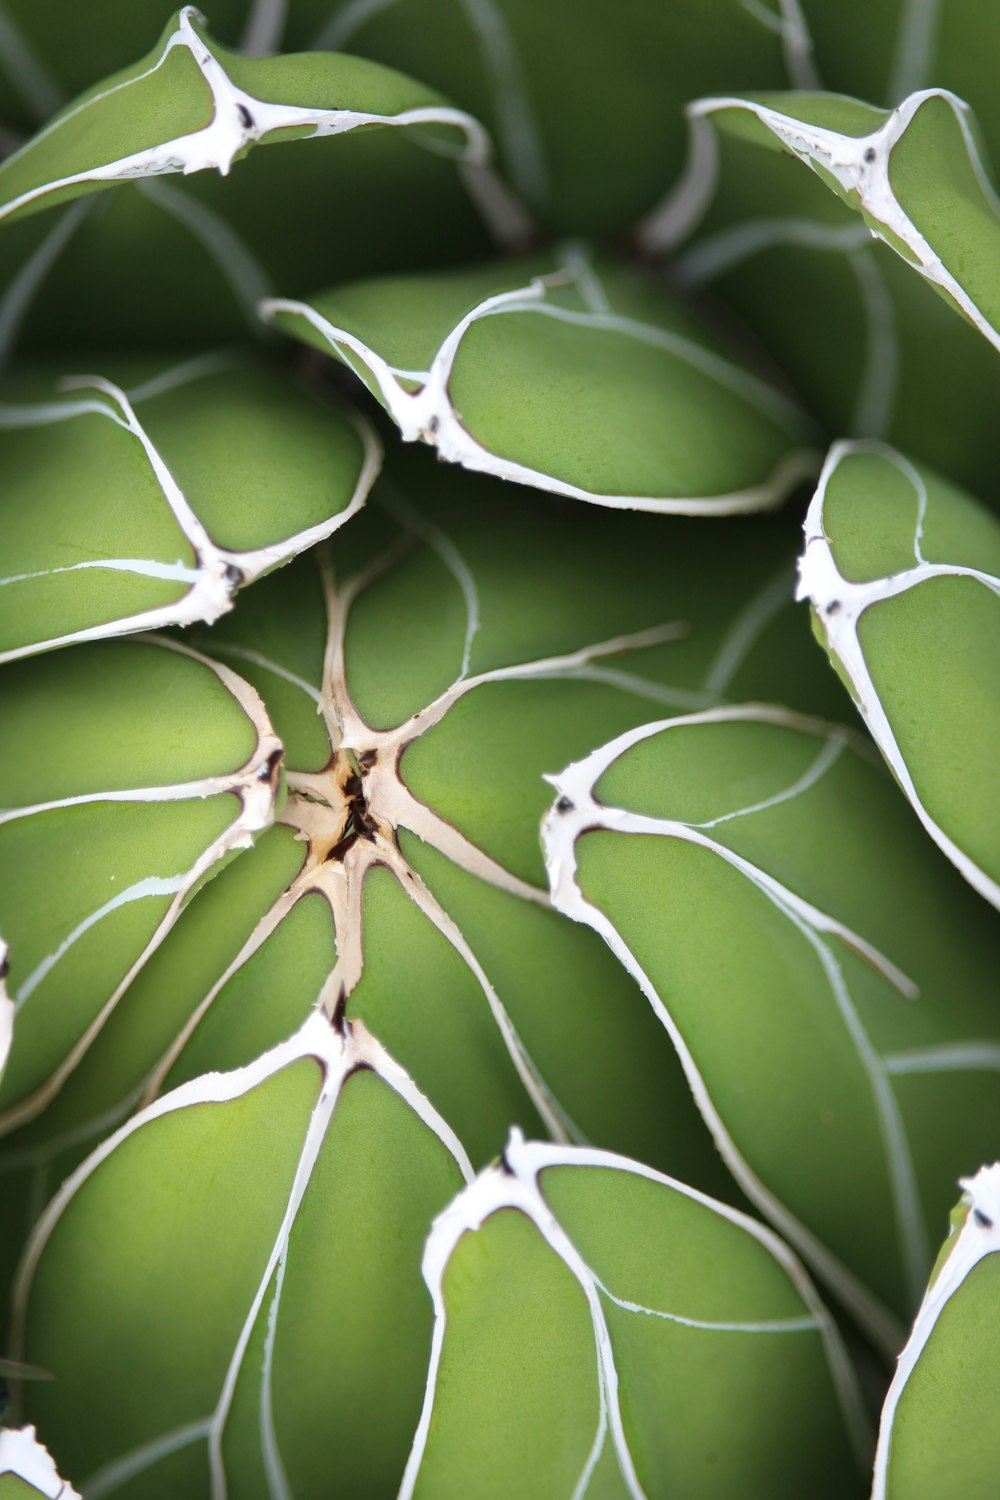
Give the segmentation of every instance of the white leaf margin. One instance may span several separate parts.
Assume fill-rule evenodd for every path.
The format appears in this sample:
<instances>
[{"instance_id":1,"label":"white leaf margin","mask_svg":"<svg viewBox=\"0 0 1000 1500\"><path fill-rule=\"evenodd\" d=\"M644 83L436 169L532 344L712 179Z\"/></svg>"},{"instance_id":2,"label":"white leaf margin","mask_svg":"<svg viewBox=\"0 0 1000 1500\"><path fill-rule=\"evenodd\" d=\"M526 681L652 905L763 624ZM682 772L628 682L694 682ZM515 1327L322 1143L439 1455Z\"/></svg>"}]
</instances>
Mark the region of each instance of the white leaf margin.
<instances>
[{"instance_id":1,"label":"white leaf margin","mask_svg":"<svg viewBox=\"0 0 1000 1500\"><path fill-rule=\"evenodd\" d=\"M472 115L447 105L418 107L388 115L343 109L329 109L280 104L260 99L237 87L195 28L195 23L206 24L196 6L186 5L178 13L177 28L166 38L159 56L146 72L110 86L63 113L6 160L9 165L30 148L108 98L155 73L176 47L189 51L210 93L213 119L202 128L154 146L29 189L0 206L0 221L54 190L87 183L113 183L180 172L184 174L213 169L227 176L237 156L272 131L311 128L309 139L338 135L366 125L405 127L438 124L457 128L465 136L465 145L453 153L461 182L492 233L502 244L518 244L527 239L531 227L524 210L493 169L493 146L487 130ZM421 138L418 128L413 137L428 150L451 155L445 147Z\"/></svg>"},{"instance_id":2,"label":"white leaf margin","mask_svg":"<svg viewBox=\"0 0 1000 1500\"><path fill-rule=\"evenodd\" d=\"M837 1003L836 979L817 942L824 934L835 936L868 961L905 997L913 1000L919 992L911 980L862 937L723 846L716 845L698 827L671 820L647 818L604 806L593 797L593 788L612 763L631 746L666 730L704 724L748 721L775 724L843 745L858 743L851 731L772 705L750 704L715 708L643 725L624 733L560 773L548 777L559 796L542 823L542 839L554 908L596 930L634 979L672 1041L694 1099L724 1161L744 1192L843 1302L887 1357L893 1357L904 1339L903 1325L853 1271L778 1198L750 1166L717 1109L710 1089L674 1019L652 981L606 915L585 899L576 880L576 840L585 830L600 827L636 833L668 834L713 849L756 884L813 944ZM929 1253L917 1185L896 1108L887 1085L888 1069L875 1067L870 1041L848 1023L848 1032L857 1048L861 1067L868 1073L883 1133L900 1251L910 1283L923 1285ZM772 801L802 791L804 781Z\"/></svg>"},{"instance_id":3,"label":"white leaf margin","mask_svg":"<svg viewBox=\"0 0 1000 1500\"><path fill-rule=\"evenodd\" d=\"M563 247L552 272L532 279L529 284L497 293L480 301L459 320L441 342L428 369L415 372L392 365L355 334L330 322L311 305L294 299L268 298L259 304L260 317L269 322L282 315L302 319L329 344L332 353L359 374L348 354L363 364L404 442L421 441L434 447L440 459L508 481L614 509L637 510L651 513L711 516L742 514L777 507L797 484L815 475L815 455L807 448L790 448L762 481L728 494L697 496L631 495L593 491L493 452L472 436L452 402L448 386L461 344L471 326L482 319L507 314L533 314L632 339L658 349L708 376L774 421L785 422L789 437L802 423L802 413L787 398L760 379L686 337L614 311L591 262L579 246ZM547 300L549 288L574 282L586 306L579 311ZM419 385L415 392L407 388L407 382Z\"/></svg>"},{"instance_id":4,"label":"white leaf margin","mask_svg":"<svg viewBox=\"0 0 1000 1500\"><path fill-rule=\"evenodd\" d=\"M830 651L846 674L867 727L926 831L968 883L994 907L1000 908L1000 882L992 878L957 844L931 815L918 792L870 674L858 636L859 621L867 608L905 593L931 578L956 577L970 578L1000 596L1000 579L982 570L956 564L927 562L921 555L921 534L927 502L926 486L915 466L896 450L873 439L835 442L828 455L804 522L805 544L799 563L799 581L796 598L810 602L822 626ZM895 467L914 488L917 505L913 568L888 577L862 582L847 580L838 569L825 528L824 509L828 487L840 464L859 454L877 454Z\"/></svg>"},{"instance_id":5,"label":"white leaf margin","mask_svg":"<svg viewBox=\"0 0 1000 1500\"><path fill-rule=\"evenodd\" d=\"M346 404L337 410L354 430L361 443L361 460L353 490L344 508L326 520L273 543L240 552L215 544L140 422L134 407L146 399L237 363L225 355L200 356L163 372L130 392L98 374L61 378L58 390L96 392L68 402L0 403L0 431L40 427L89 415L103 416L139 442L173 520L194 553L194 568L162 564L143 559L99 558L37 573L0 578L0 587L73 571L100 569L188 583L189 588L177 601L0 652L0 664L66 645L198 622L210 624L232 609L237 591L336 532L363 507L382 467L383 446L371 423Z\"/></svg>"},{"instance_id":6,"label":"white leaf margin","mask_svg":"<svg viewBox=\"0 0 1000 1500\"><path fill-rule=\"evenodd\" d=\"M77 1491L61 1478L49 1451L39 1442L34 1426L27 1426L19 1429L0 1428L0 1481L6 1476L15 1477L31 1487L47 1500L82 1500Z\"/></svg>"},{"instance_id":7,"label":"white leaf margin","mask_svg":"<svg viewBox=\"0 0 1000 1500\"><path fill-rule=\"evenodd\" d=\"M719 173L718 141L710 116L727 110L751 113L789 152L811 168L828 172L846 192L856 196L862 211L874 221L870 232L951 299L992 346L1000 350L1000 329L994 326L897 201L890 180L890 155L923 104L939 98L950 108L961 131L972 168L987 204L994 210L1000 231L1000 203L982 160L972 126L970 107L947 88L926 88L908 95L871 133L855 136L820 127L746 98L724 96L699 99L686 107L691 129L688 162L678 183L639 227L639 242L649 254L662 254L684 239L702 219L716 190ZM905 245L913 259L901 255L896 241Z\"/></svg>"},{"instance_id":8,"label":"white leaf margin","mask_svg":"<svg viewBox=\"0 0 1000 1500\"><path fill-rule=\"evenodd\" d=\"M304 1058L318 1061L323 1074L304 1134L283 1217L235 1344L215 1408L205 1418L153 1439L105 1464L82 1484L88 1500L100 1500L162 1457L194 1441L207 1440L212 1495L220 1500L228 1493L223 1446L225 1428L251 1337L275 1277L261 1392L261 1432L269 1492L291 1494L277 1445L271 1408L270 1366L284 1261L290 1237L347 1078L361 1069L371 1070L396 1093L449 1152L466 1183L474 1180L473 1168L459 1138L410 1077L359 1021L333 1022L315 1009L293 1035L242 1068L202 1075L179 1086L137 1113L101 1143L64 1183L37 1222L25 1250L15 1281L11 1344L16 1350L23 1347L33 1279L48 1241L70 1203L92 1175L124 1141L157 1119L195 1105L232 1102Z\"/></svg>"},{"instance_id":9,"label":"white leaf margin","mask_svg":"<svg viewBox=\"0 0 1000 1500\"><path fill-rule=\"evenodd\" d=\"M610 1433L621 1477L632 1500L646 1500L628 1445L618 1395L618 1379L613 1346L598 1291L604 1289L550 1209L538 1182L542 1172L552 1166L582 1166L627 1172L675 1191L707 1208L756 1239L778 1263L805 1304L809 1317L772 1325L790 1331L818 1331L834 1389L858 1468L866 1473L871 1449L869 1424L854 1370L835 1324L798 1259L772 1231L746 1215L654 1169L611 1152L591 1148L527 1141L515 1126L499 1163L486 1168L435 1220L424 1251L423 1274L434 1304L435 1320L425 1399L398 1499L412 1500L429 1437L447 1324L443 1285L448 1263L463 1234L479 1230L489 1216L505 1208L522 1211L579 1283L587 1302L594 1330L600 1403L599 1425L587 1462L573 1490L571 1500L583 1500ZM764 1331L762 1325L732 1325L734 1331Z\"/></svg>"},{"instance_id":10,"label":"white leaf margin","mask_svg":"<svg viewBox=\"0 0 1000 1500\"><path fill-rule=\"evenodd\" d=\"M934 1331L938 1319L951 1298L957 1294L976 1265L988 1255L1000 1253L1000 1166L1000 1162L981 1167L972 1178L960 1180L969 1210L944 1263L928 1289L916 1316L910 1337L901 1354L883 1406L874 1467L871 1500L887 1500L888 1473L895 1416L909 1379Z\"/></svg>"},{"instance_id":11,"label":"white leaf margin","mask_svg":"<svg viewBox=\"0 0 1000 1500\"><path fill-rule=\"evenodd\" d=\"M247 761L230 774L189 782L134 789L101 791L0 811L0 825L60 808L107 802L175 802L231 793L239 799L239 814L206 848L191 867L171 881L172 901L145 947L46 1082L0 1114L0 1136L37 1116L57 1093L85 1055L135 977L174 926L195 886L217 862L232 852L252 847L255 837L272 825L275 813L283 751L258 692L229 668L174 640L152 636L138 636L136 642L154 645L192 659L213 672L247 716L256 735L256 744ZM65 941L33 974L61 959L67 950ZM93 921L93 914L75 930L79 936ZM99 909L98 918L115 906L111 903ZM0 1007L0 1029L9 1011Z\"/></svg>"}]
</instances>

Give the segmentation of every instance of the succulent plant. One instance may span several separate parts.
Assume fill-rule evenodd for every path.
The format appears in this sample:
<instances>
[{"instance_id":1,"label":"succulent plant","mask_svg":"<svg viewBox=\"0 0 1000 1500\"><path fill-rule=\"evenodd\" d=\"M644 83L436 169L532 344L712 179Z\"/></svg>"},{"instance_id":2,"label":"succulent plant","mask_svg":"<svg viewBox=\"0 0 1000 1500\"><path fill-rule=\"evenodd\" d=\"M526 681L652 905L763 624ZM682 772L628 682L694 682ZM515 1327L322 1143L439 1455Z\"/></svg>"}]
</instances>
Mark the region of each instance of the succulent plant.
<instances>
[{"instance_id":1,"label":"succulent plant","mask_svg":"<svg viewBox=\"0 0 1000 1500\"><path fill-rule=\"evenodd\" d=\"M994 501L1000 331L1000 214L988 158L1000 148L1000 27L983 6L880 0L855 14L824 0L574 0L217 0L210 15L118 1L5 0L0 10L0 1050L1 1500L303 1500L523 1496L526 1500L987 1499L999 1468L1000 1148L1000 525Z\"/></svg>"}]
</instances>

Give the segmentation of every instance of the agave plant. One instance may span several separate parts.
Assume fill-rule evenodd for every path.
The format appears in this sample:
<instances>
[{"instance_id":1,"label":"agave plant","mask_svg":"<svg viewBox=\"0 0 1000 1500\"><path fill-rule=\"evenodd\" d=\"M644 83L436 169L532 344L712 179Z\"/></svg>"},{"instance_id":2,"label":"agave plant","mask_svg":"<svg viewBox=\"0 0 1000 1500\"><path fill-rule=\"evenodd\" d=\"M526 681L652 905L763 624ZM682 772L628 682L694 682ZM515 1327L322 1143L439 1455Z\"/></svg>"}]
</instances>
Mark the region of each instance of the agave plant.
<instances>
[{"instance_id":1,"label":"agave plant","mask_svg":"<svg viewBox=\"0 0 1000 1500\"><path fill-rule=\"evenodd\" d=\"M983 6L879 0L855 15L822 0L620 0L213 0L212 14L110 0L86 7L7 0L0 9L0 516L0 1219L6 1425L0 1429L0 1499L230 1500L419 1497L987 1500L1000 1468L1000 1009L1000 597L1000 524L992 501L1000 379L1000 212L987 161L1000 147L997 21Z\"/></svg>"}]
</instances>

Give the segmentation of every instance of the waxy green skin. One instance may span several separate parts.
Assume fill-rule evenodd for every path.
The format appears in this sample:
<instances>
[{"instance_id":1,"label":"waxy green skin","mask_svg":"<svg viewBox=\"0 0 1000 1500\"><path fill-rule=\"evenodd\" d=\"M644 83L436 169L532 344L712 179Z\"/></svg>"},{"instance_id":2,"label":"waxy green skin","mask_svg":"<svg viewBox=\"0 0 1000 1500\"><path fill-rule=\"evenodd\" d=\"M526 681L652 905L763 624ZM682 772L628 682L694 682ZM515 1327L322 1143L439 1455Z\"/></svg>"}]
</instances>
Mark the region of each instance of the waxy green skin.
<instances>
[{"instance_id":1,"label":"waxy green skin","mask_svg":"<svg viewBox=\"0 0 1000 1500\"><path fill-rule=\"evenodd\" d=\"M6 577L0 580L0 662L77 641L212 620L232 608L236 591L334 532L362 506L381 462L381 446L372 429L351 411L318 401L300 385L273 375L253 360L222 350L218 354L156 369L116 371L117 381L103 372L51 380L6 381L0 403L0 474L2 478ZM296 474L295 492L288 491L288 472Z\"/></svg>"},{"instance_id":2,"label":"waxy green skin","mask_svg":"<svg viewBox=\"0 0 1000 1500\"><path fill-rule=\"evenodd\" d=\"M553 778L559 797L546 822L544 845L557 908L598 930L639 983L681 1052L688 1079L720 1150L751 1200L792 1243L887 1352L898 1346L899 1328L927 1279L934 1224L946 1208L947 1174L935 1190L929 1144L959 1172L962 1161L989 1151L1000 1097L1000 1030L995 1003L995 925L990 911L931 847L889 778L850 734L773 709L748 707L710 711L629 732ZM949 936L947 957L935 923L944 920ZM808 1169L797 1146L811 1140Z\"/></svg>"},{"instance_id":3,"label":"waxy green skin","mask_svg":"<svg viewBox=\"0 0 1000 1500\"><path fill-rule=\"evenodd\" d=\"M278 298L262 303L262 314L276 325L349 365L386 408L405 442L426 441L448 462L609 508L716 517L775 506L814 468L809 425L789 400L732 359L717 339L656 282L594 257L580 246L567 245L550 256L444 274L357 283L306 300ZM616 430L629 437L617 447L610 440Z\"/></svg>"},{"instance_id":4,"label":"waxy green skin","mask_svg":"<svg viewBox=\"0 0 1000 1500\"><path fill-rule=\"evenodd\" d=\"M873 444L839 444L831 453L807 517L798 593L812 605L819 638L850 689L875 740L927 830L973 887L995 906L1000 906L1000 793L995 772L1000 703L996 666L1000 637L1000 522L976 501L893 449Z\"/></svg>"},{"instance_id":5,"label":"waxy green skin","mask_svg":"<svg viewBox=\"0 0 1000 1500\"><path fill-rule=\"evenodd\" d=\"M31 129L83 87L93 103L0 167L0 349L16 404L94 399L113 413L13 427L19 560L4 573L15 661L0 668L0 805L61 804L0 823L0 926L12 971L0 1001L0 1215L11 1351L57 1375L17 1398L87 1500L359 1494L604 1496L861 1494L870 1454L850 1368L823 1304L788 1246L726 1202L768 1214L892 1361L919 1296L956 1176L997 1155L996 913L949 868L853 725L854 708L792 601L801 491L780 517L704 519L772 503L819 466L824 433L890 440L985 495L993 476L995 221L962 103L926 94L887 156L894 206L763 146L832 125L846 151L914 90L957 87L994 132L981 47L957 45L967 8L879 4L833 39L816 4L522 5L520 0L219 4L210 23L101 0L100 17L8 0L0 17L0 117ZM957 1288L891 1414L893 1500L954 1481L972 1495L992 1462L986 1256ZM576 829L586 914L537 840L553 775L627 733L639 738L549 822ZM398 436L368 402L391 456L375 488L376 442L327 398L361 376L403 432L486 477L399 455ZM731 119L722 172L685 200L683 104ZM980 673L973 728L989 723L991 651L963 608L943 674ZM986 523L963 501L960 548L942 559L995 574ZM896 210L902 202L958 283L939 298ZM396 389L317 322L319 311L396 366ZM885 668L896 695L930 700L929 662ZM71 1492L54 1471L0 1480L0 1497ZM414 421L405 414L456 329L455 360ZM109 440L90 469L64 442L78 420ZM532 225L611 235L613 247L532 241ZM894 578L899 530L880 500L879 567ZM263 359L188 363L251 333ZM959 820L974 828L992 788L966 777ZM648 260L681 245L663 281L628 262L633 235ZM920 729L937 763L952 722L938 711ZM82 370L115 383L64 392L53 382ZM158 626L166 640L82 640ZM181 366L170 392L135 390ZM198 552L177 495L206 530ZM912 1434L933 1433L942 1475ZM702 519L627 514L638 505ZM771 355L762 367L738 319Z\"/></svg>"},{"instance_id":6,"label":"waxy green skin","mask_svg":"<svg viewBox=\"0 0 1000 1500\"><path fill-rule=\"evenodd\" d=\"M876 1459L873 1500L925 1499L946 1492L955 1474L960 1474L964 1493L976 1500L991 1493L1000 1456L1000 1439L995 1418L997 1379L997 1304L1000 1240L997 1226L1000 1204L1000 1165L993 1163L962 1183L965 1192L952 1214L951 1234L942 1248L884 1405Z\"/></svg>"}]
</instances>

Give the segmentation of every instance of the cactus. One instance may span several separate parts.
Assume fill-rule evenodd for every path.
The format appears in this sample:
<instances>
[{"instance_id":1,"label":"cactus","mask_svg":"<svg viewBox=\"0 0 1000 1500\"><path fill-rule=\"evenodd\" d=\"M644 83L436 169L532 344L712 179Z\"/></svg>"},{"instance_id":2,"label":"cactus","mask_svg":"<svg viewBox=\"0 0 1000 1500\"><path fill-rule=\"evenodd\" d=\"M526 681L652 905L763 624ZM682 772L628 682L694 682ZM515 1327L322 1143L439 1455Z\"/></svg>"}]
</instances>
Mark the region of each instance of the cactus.
<instances>
[{"instance_id":1,"label":"cactus","mask_svg":"<svg viewBox=\"0 0 1000 1500\"><path fill-rule=\"evenodd\" d=\"M906 1500L992 1494L1000 1441L995 1399L1000 1043L996 988L1000 895L1000 526L992 499L1000 337L1000 211L988 160L1000 141L993 77L1000 34L982 7L881 0L860 18L817 0L517 4L517 0L219 0L216 9L5 0L0 12L0 975L1 1495L120 1500L445 1500L450 1497Z\"/></svg>"}]
</instances>

